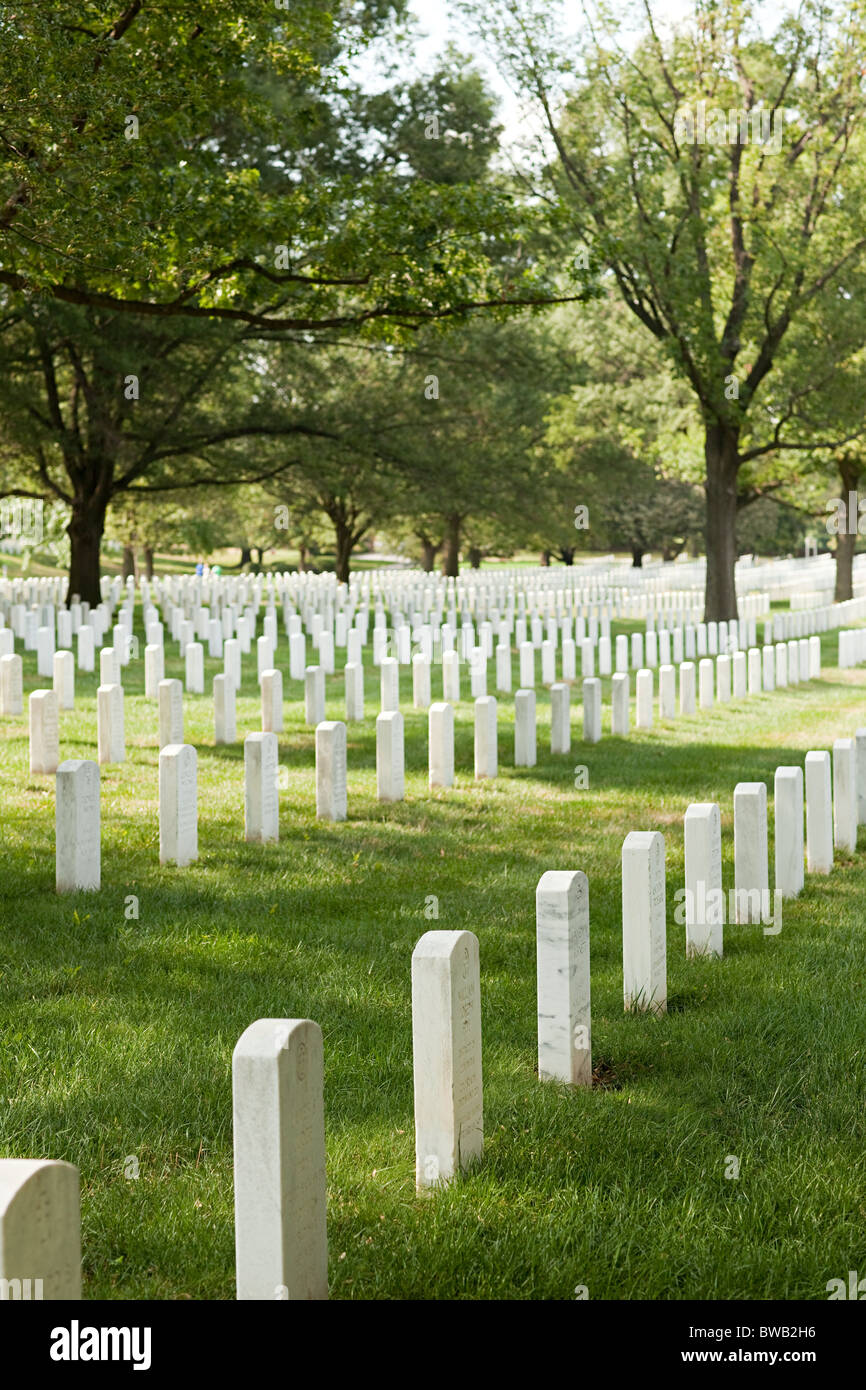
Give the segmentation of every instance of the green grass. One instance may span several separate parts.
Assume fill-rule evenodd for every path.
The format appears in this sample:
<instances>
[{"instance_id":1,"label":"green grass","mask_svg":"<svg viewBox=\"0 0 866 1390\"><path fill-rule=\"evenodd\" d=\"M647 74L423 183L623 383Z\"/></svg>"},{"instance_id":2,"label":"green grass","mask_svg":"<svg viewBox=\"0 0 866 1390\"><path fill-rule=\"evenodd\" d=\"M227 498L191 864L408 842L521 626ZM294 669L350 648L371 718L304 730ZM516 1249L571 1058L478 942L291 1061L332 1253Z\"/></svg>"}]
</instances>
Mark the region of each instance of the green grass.
<instances>
[{"instance_id":1,"label":"green grass","mask_svg":"<svg viewBox=\"0 0 866 1390\"><path fill-rule=\"evenodd\" d=\"M324 1029L331 1291L335 1299L572 1298L579 1284L595 1299L824 1299L827 1280L866 1267L866 1066L866 853L861 852L785 906L783 931L768 938L756 927L728 927L723 961L686 961L672 896L683 880L683 815L690 801L718 799L722 810L726 888L732 885L732 797L737 780L771 782L775 768L864 725L862 672L834 670L836 634L823 639L824 679L613 740L606 683L603 742L584 746L574 706L572 756L550 756L548 697L539 694L539 766L513 770L512 697L500 696L500 777L490 786L473 784L471 704L457 708L457 786L431 794L426 785L426 714L411 711L411 676L401 678L407 738L406 801L383 807L375 799L376 678L368 670L366 724L349 726L349 822L335 826L315 821L314 732L304 726L300 687L289 680L279 761L288 769L279 846L243 843L243 747L214 748L211 697L185 697L185 738L198 747L200 861L186 870L158 866L156 707L143 699L142 661L125 670L127 762L102 770L102 892L59 898L54 893L53 778L28 777L26 717L0 723L4 886L0 946L0 1154L67 1159L80 1167L86 1297L229 1299L234 1296L230 1060L237 1038L256 1017L313 1017ZM475 931L481 950L486 1145L483 1165L449 1189L418 1197L414 1188L409 957L419 936L431 927ZM534 890L548 868L582 868L589 876L595 1089L580 1093L536 1080ZM663 1019L623 1015L619 851L629 829L661 829L667 843L669 1014ZM95 678L77 675L78 707L61 715L61 756L96 757ZM238 737L261 726L250 657L238 710ZM343 718L342 675L328 681L328 718ZM589 789L573 789L575 765L588 766ZM728 1155L740 1158L739 1180L724 1178ZM439 898L438 922L424 918L427 896ZM42 685L27 654L25 690ZM138 1180L123 1176L127 1157L138 1159ZM207 661L207 689L221 663ZM139 918L124 915L134 894ZM165 675L183 675L172 657Z\"/></svg>"}]
</instances>

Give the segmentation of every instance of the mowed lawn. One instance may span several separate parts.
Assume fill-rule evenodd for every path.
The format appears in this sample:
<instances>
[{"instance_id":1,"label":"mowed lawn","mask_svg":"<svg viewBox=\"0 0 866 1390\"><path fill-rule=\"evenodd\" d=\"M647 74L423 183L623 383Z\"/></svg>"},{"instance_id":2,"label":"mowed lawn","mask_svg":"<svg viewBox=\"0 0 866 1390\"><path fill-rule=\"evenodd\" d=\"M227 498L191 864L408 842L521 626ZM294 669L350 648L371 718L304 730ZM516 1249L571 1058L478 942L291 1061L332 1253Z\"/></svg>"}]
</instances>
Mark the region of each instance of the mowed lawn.
<instances>
[{"instance_id":1,"label":"mowed lawn","mask_svg":"<svg viewBox=\"0 0 866 1390\"><path fill-rule=\"evenodd\" d=\"M581 743L579 686L573 691L571 756L550 756L548 697L539 690L539 766L513 769L513 697L500 696L500 775L492 785L473 782L472 702L457 708L455 788L427 791L427 714L411 710L411 673L400 677L407 741L406 801L383 807L375 797L375 721L379 685L367 650L367 721L349 726L348 822L335 826L315 820L314 732L304 724L301 686L289 681L286 636L279 647L286 694L279 845L243 843L243 734L261 728L253 656L246 658L236 746L214 748L210 686L222 663L206 660L206 696L185 696L185 739L198 747L200 860L185 870L158 865L157 706L143 699L143 660L125 669L127 762L102 770L102 892L58 897L54 891L54 778L28 776L26 692L39 687L33 652L25 656L25 717L1 720L3 885L0 930L0 1154L70 1160L81 1169L85 1296L95 1298L230 1299L234 1296L230 1061L237 1038L258 1017L312 1017L324 1030L331 1296L357 1299L572 1298L580 1285L595 1299L826 1299L826 1282L866 1265L866 842L827 879L809 875L801 899L785 904L781 934L767 937L759 927L726 927L723 961L687 961L673 897L683 881L683 815L690 801L720 801L727 889L733 885L732 795L737 780L766 780L772 820L773 771L866 725L865 671L837 671L837 634L823 638L823 679L612 739L607 680L602 743ZM451 1188L415 1196L409 958L417 939L429 928L472 930L480 938L486 1145L483 1164ZM577 1093L536 1079L534 890L542 872L553 869L584 869L590 884L594 1089ZM620 850L626 833L660 829L667 845L669 1015L659 1019L622 1013ZM96 757L95 677L77 676L77 710L61 713L61 757ZM328 718L344 718L342 673L328 680ZM165 675L184 674L172 642ZM574 788L579 764L588 770L588 788ZM433 698L441 698L441 667L434 668Z\"/></svg>"}]
</instances>

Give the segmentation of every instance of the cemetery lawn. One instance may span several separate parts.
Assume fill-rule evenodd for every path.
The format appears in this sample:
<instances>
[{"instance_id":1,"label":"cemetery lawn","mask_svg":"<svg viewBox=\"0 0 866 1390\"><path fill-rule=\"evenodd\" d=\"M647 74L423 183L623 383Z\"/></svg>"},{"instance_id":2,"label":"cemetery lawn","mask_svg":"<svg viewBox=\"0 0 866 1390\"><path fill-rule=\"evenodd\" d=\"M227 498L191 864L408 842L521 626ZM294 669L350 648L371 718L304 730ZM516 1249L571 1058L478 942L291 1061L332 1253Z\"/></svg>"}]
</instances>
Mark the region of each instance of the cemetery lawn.
<instances>
[{"instance_id":1,"label":"cemetery lawn","mask_svg":"<svg viewBox=\"0 0 866 1390\"><path fill-rule=\"evenodd\" d=\"M331 1292L335 1299L571 1299L582 1285L593 1299L826 1299L826 1281L866 1267L866 846L824 880L809 874L800 900L785 903L782 933L766 937L758 927L726 927L723 961L686 961L673 898L683 881L683 816L690 801L720 801L726 888L733 886L732 797L737 780L766 780L771 813L774 768L866 725L862 671L835 670L836 633L823 637L823 679L612 739L609 682L604 681L604 739L595 747L581 743L579 687L572 691L572 755L549 755L549 701L539 688L539 766L513 769L513 697L500 696L500 778L475 785L471 703L457 707L455 788L427 792L426 712L411 711L411 673L400 676L407 743L406 801L381 807L374 796L377 674L367 670L367 721L348 726L348 822L336 826L315 821L314 733L303 724L302 688L287 678L279 845L243 843L243 735L260 727L254 656L246 658L236 746L214 748L211 698L185 696L185 739L198 747L200 861L186 870L158 866L156 705L143 699L143 660L125 669L127 762L102 769L102 892L54 895L54 778L28 776L26 693L39 686L33 652L25 655L25 718L0 720L3 868L0 932L0 1156L67 1159L81 1169L85 1297L129 1299L233 1299L234 1287L230 1062L235 1041L255 1018L312 1017L324 1030ZM480 939L486 1146L483 1164L450 1189L415 1196L409 957L419 936L434 928L472 930ZM583 869L589 877L595 1089L578 1093L536 1080L534 888L546 869ZM661 1020L623 1015L619 853L626 833L660 829L667 845L669 1015ZM76 674L77 710L60 713L61 757L96 757L95 678ZM328 680L328 718L344 718L342 674ZM184 676L171 642L165 676ZM575 766L587 767L589 788L575 790ZM223 663L206 660L206 690ZM441 668L434 668L433 698L441 698Z\"/></svg>"}]
</instances>

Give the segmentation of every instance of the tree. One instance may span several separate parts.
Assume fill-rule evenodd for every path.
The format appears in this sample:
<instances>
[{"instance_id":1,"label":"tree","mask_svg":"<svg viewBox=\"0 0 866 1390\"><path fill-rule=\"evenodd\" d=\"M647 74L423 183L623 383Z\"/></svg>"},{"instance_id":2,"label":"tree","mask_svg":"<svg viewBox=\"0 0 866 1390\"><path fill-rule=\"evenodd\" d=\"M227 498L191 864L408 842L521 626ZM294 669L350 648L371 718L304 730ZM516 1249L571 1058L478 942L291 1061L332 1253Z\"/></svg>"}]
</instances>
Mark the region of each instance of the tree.
<instances>
[{"instance_id":1,"label":"tree","mask_svg":"<svg viewBox=\"0 0 866 1390\"><path fill-rule=\"evenodd\" d=\"M755 461L806 446L800 432L787 433L814 387L806 368L780 414L769 411L764 402L789 331L819 302L829 305L848 272L863 265L866 242L860 212L863 199L864 7L806 0L796 15L783 17L771 42L762 35L752 6L739 0L695 4L690 23L664 37L648 0L644 3L645 33L628 53L598 10L584 30L583 48L571 53L542 0L503 0L484 9L481 26L497 45L500 59L538 104L556 155L547 172L558 216L568 218L574 238L642 325L664 348L672 367L693 393L704 433L708 620L736 617L736 518L741 469ZM813 437L810 445L842 446L844 430Z\"/></svg>"}]
</instances>

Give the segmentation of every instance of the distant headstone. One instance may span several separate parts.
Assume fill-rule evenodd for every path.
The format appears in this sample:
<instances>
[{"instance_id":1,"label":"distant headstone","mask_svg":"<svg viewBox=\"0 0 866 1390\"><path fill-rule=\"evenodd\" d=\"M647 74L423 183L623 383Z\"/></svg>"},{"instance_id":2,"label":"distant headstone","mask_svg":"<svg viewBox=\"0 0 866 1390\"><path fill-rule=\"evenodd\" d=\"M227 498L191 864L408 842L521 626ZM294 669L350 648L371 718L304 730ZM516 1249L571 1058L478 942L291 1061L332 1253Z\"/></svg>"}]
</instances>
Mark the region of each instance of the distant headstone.
<instances>
[{"instance_id":1,"label":"distant headstone","mask_svg":"<svg viewBox=\"0 0 866 1390\"><path fill-rule=\"evenodd\" d=\"M416 1173L418 1190L448 1181L482 1157L483 1145L483 1110L479 952L477 936L467 931L430 931L420 938L412 955L412 997Z\"/></svg>"},{"instance_id":2,"label":"distant headstone","mask_svg":"<svg viewBox=\"0 0 866 1390\"><path fill-rule=\"evenodd\" d=\"M680 665L680 714L685 715L695 714L696 708L695 664L689 660Z\"/></svg>"}]
</instances>

